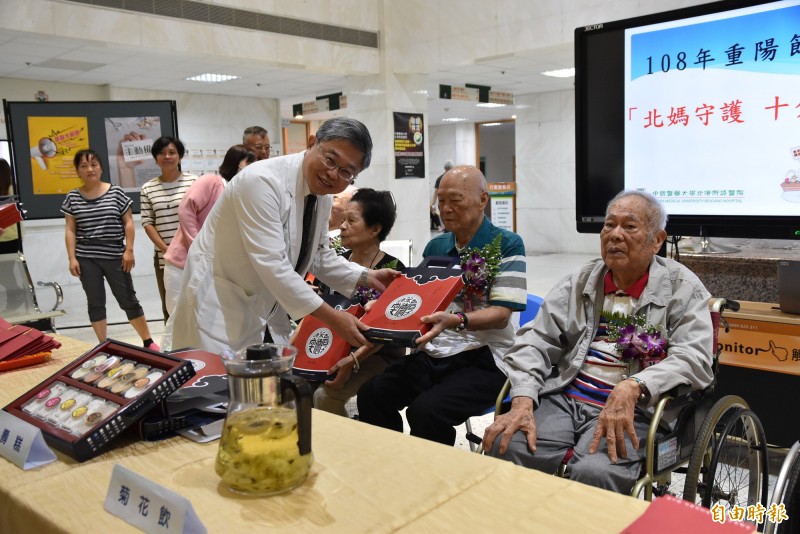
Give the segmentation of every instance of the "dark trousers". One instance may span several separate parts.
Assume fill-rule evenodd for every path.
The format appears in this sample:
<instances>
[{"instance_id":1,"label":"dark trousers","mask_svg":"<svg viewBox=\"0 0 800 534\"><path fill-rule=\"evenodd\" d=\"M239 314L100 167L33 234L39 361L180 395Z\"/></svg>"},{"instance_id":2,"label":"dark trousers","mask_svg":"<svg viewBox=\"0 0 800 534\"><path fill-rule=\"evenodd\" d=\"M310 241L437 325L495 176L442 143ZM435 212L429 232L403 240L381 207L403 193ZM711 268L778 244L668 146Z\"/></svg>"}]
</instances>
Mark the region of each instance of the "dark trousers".
<instances>
[{"instance_id":1,"label":"dark trousers","mask_svg":"<svg viewBox=\"0 0 800 534\"><path fill-rule=\"evenodd\" d=\"M157 254L154 257L154 262L155 276L162 304L163 319L166 324L169 316L166 305L165 293L164 274L164 267L159 265L159 260Z\"/></svg>"},{"instance_id":2,"label":"dark trousers","mask_svg":"<svg viewBox=\"0 0 800 534\"><path fill-rule=\"evenodd\" d=\"M77 257L81 270L80 279L87 297L88 313L91 322L97 322L106 319L106 299L104 277L107 281L112 293L129 320L135 319L145 314L137 298L133 285L131 274L122 270L122 259L96 259Z\"/></svg>"},{"instance_id":3,"label":"dark trousers","mask_svg":"<svg viewBox=\"0 0 800 534\"><path fill-rule=\"evenodd\" d=\"M454 427L463 423L470 417L483 413L488 407L493 405L506 377L497 367L488 347L483 347L444 358L433 358L423 352L417 352L400 359L359 389L357 399L360 420L378 426L402 432L403 426L400 410L407 406L406 416L412 435L444 444L454 445L456 434Z\"/></svg>"}]
</instances>

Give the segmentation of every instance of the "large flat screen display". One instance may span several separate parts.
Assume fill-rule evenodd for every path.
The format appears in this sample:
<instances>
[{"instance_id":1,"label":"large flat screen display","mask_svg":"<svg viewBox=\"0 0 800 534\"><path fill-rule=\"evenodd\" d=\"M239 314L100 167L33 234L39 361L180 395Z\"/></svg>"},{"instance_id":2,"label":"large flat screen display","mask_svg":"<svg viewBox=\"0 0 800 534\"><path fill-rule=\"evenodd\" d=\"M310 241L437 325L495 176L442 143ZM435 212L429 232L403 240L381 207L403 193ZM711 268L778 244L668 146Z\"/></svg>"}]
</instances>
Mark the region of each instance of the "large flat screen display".
<instances>
[{"instance_id":1,"label":"large flat screen display","mask_svg":"<svg viewBox=\"0 0 800 534\"><path fill-rule=\"evenodd\" d=\"M576 30L576 108L577 230L596 233L602 223L606 202L622 188L647 190L661 200L670 215L669 233L673 235L779 238L800 238L800 0L770 2L725 1L633 19L594 25Z\"/></svg>"}]
</instances>

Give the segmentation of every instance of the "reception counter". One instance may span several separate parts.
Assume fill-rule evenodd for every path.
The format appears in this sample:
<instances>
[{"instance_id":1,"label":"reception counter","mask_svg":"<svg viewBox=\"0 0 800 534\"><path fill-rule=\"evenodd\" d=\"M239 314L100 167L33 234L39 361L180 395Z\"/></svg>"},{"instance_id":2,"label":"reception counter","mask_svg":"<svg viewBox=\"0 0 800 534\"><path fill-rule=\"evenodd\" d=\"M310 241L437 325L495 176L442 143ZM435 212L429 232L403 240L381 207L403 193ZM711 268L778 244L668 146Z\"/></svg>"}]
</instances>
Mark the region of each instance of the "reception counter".
<instances>
[{"instance_id":1,"label":"reception counter","mask_svg":"<svg viewBox=\"0 0 800 534\"><path fill-rule=\"evenodd\" d=\"M316 460L308 480L293 492L266 498L247 498L231 494L221 486L213 468L218 442L200 444L178 437L156 442L121 441L109 452L81 464L59 453L56 462L25 472L0 457L0 532L77 532L139 532L135 528L102 509L114 465L119 464L187 498L209 532L521 532L619 532L647 510L649 503L519 467L510 463L437 444L314 410L313 415L313 452ZM50 362L26 369L0 374L0 405L6 405L91 347L58 335L63 345Z\"/></svg>"}]
</instances>

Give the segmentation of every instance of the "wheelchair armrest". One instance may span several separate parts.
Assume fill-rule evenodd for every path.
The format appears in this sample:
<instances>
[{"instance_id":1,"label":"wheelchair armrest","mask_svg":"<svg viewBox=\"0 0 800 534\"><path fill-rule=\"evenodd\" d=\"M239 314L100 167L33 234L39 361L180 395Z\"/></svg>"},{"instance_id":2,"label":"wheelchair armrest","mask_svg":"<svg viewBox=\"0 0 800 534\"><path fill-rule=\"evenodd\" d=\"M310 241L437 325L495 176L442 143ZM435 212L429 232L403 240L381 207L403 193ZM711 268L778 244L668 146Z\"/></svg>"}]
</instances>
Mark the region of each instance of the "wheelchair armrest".
<instances>
[{"instance_id":1,"label":"wheelchair armrest","mask_svg":"<svg viewBox=\"0 0 800 534\"><path fill-rule=\"evenodd\" d=\"M52 287L56 295L56 301L54 305L50 311L56 311L63 302L63 294L61 286L56 282L42 282L40 281L36 283L38 286L43 287L47 286Z\"/></svg>"},{"instance_id":2,"label":"wheelchair armrest","mask_svg":"<svg viewBox=\"0 0 800 534\"><path fill-rule=\"evenodd\" d=\"M740 305L738 301L733 300L724 298L712 298L709 303L710 308L712 312L721 313L726 309L728 309L734 312L738 311L740 309Z\"/></svg>"}]
</instances>

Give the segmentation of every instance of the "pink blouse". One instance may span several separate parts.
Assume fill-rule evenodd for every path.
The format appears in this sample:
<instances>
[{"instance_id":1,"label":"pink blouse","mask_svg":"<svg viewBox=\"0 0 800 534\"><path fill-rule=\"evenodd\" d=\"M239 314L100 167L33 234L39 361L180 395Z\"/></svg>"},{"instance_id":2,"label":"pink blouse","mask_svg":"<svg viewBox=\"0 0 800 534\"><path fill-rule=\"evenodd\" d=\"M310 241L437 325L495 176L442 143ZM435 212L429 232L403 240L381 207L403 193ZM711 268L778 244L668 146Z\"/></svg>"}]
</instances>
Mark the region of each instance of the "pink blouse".
<instances>
[{"instance_id":1,"label":"pink blouse","mask_svg":"<svg viewBox=\"0 0 800 534\"><path fill-rule=\"evenodd\" d=\"M214 174L207 174L198 178L186 192L178 208L179 222L179 227L164 256L165 260L171 264L183 269L187 258L188 250L218 198L222 193L227 182L221 176Z\"/></svg>"}]
</instances>

